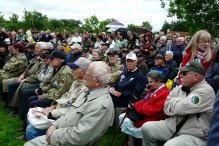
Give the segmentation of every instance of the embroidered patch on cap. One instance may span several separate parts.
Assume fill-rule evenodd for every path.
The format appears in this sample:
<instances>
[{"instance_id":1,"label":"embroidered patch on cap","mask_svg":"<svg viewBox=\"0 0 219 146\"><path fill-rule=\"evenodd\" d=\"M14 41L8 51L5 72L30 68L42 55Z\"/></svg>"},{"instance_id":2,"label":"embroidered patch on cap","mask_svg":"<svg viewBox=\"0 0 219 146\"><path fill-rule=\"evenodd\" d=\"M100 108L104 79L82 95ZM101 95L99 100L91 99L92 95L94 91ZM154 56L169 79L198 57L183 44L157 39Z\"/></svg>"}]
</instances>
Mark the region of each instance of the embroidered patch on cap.
<instances>
[{"instance_id":1,"label":"embroidered patch on cap","mask_svg":"<svg viewBox=\"0 0 219 146\"><path fill-rule=\"evenodd\" d=\"M189 99L191 104L194 105L198 105L200 102L200 97L199 97L195 95L194 95L189 98L191 99Z\"/></svg>"}]
</instances>

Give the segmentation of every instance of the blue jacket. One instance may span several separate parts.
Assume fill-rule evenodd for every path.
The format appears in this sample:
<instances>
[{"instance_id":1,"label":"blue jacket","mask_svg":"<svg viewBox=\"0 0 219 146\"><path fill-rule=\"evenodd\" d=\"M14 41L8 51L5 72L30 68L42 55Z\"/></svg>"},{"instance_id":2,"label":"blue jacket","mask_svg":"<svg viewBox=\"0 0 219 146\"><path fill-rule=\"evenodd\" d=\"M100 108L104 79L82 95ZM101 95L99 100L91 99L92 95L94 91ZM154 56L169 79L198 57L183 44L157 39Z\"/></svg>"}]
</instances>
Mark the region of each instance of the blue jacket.
<instances>
[{"instance_id":1,"label":"blue jacket","mask_svg":"<svg viewBox=\"0 0 219 146\"><path fill-rule=\"evenodd\" d=\"M171 48L171 52L172 51L174 55L173 60L175 60L177 64L178 67L182 61L182 57L183 55L182 54L185 48L185 45L182 45L178 46L175 44L173 44Z\"/></svg>"},{"instance_id":2,"label":"blue jacket","mask_svg":"<svg viewBox=\"0 0 219 146\"><path fill-rule=\"evenodd\" d=\"M116 91L118 91L122 93L120 97L114 97L114 95L111 95L113 99L114 98L119 99L120 107L127 107L129 102L135 98L139 98L140 96L143 92L145 88L146 84L146 78L141 71L137 69L133 72L127 71L127 70L122 73L119 80L113 87L114 87Z\"/></svg>"},{"instance_id":3,"label":"blue jacket","mask_svg":"<svg viewBox=\"0 0 219 146\"><path fill-rule=\"evenodd\" d=\"M217 91L219 87L219 63L217 62L213 63L209 66L209 67L205 75L205 78L207 82L211 85L215 92L217 92Z\"/></svg>"}]
</instances>

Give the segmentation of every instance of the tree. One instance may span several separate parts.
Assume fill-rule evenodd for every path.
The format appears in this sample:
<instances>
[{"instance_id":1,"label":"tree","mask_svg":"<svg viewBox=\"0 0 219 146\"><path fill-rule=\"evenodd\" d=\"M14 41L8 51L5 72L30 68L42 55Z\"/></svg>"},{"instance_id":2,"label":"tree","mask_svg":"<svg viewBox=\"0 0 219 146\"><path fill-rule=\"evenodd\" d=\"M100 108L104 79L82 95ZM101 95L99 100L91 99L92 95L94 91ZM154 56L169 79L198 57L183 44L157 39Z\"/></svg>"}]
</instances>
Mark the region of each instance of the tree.
<instances>
[{"instance_id":1,"label":"tree","mask_svg":"<svg viewBox=\"0 0 219 146\"><path fill-rule=\"evenodd\" d=\"M47 16L42 14L42 13L35 11L37 10L30 12L32 11L28 11L24 10L23 22L23 26L22 27L26 30L32 27L33 27L39 30L44 30L49 28L47 27L51 25L49 25L49 20Z\"/></svg>"},{"instance_id":2,"label":"tree","mask_svg":"<svg viewBox=\"0 0 219 146\"><path fill-rule=\"evenodd\" d=\"M12 30L18 30L20 27L20 23L18 19L20 17L18 15L13 13L12 16L9 17L9 20L7 25L7 29Z\"/></svg>"},{"instance_id":3,"label":"tree","mask_svg":"<svg viewBox=\"0 0 219 146\"><path fill-rule=\"evenodd\" d=\"M153 28L150 23L151 22L146 21L142 23L142 27L143 27L151 31Z\"/></svg>"},{"instance_id":4,"label":"tree","mask_svg":"<svg viewBox=\"0 0 219 146\"><path fill-rule=\"evenodd\" d=\"M139 26L132 24L128 24L128 26L127 26L129 30L133 31L131 32L136 32L137 34Z\"/></svg>"},{"instance_id":5,"label":"tree","mask_svg":"<svg viewBox=\"0 0 219 146\"><path fill-rule=\"evenodd\" d=\"M177 21L173 21L170 23L169 24L166 20L164 23L161 30L165 32L167 32L167 29L169 29L173 31L183 31L187 32L188 30L188 29L185 24L185 22L179 20Z\"/></svg>"},{"instance_id":6,"label":"tree","mask_svg":"<svg viewBox=\"0 0 219 146\"><path fill-rule=\"evenodd\" d=\"M1 27L6 27L6 23L7 24L5 19L4 18L4 13L3 15L1 11L0 14L0 23Z\"/></svg>"},{"instance_id":7,"label":"tree","mask_svg":"<svg viewBox=\"0 0 219 146\"><path fill-rule=\"evenodd\" d=\"M84 19L84 23L85 22L82 26L85 30L94 31L92 32L98 33L99 31L100 22L96 16L94 16L96 15L92 16L89 18Z\"/></svg>"},{"instance_id":8,"label":"tree","mask_svg":"<svg viewBox=\"0 0 219 146\"><path fill-rule=\"evenodd\" d=\"M161 0L161 5L163 8L167 5L169 5L168 12L168 16L170 17L175 16L180 20L185 22L185 25L189 28L189 32L193 33L201 29L205 29L208 30L214 37L219 31L219 14L218 16L219 10L219 1L217 0Z\"/></svg>"}]
</instances>

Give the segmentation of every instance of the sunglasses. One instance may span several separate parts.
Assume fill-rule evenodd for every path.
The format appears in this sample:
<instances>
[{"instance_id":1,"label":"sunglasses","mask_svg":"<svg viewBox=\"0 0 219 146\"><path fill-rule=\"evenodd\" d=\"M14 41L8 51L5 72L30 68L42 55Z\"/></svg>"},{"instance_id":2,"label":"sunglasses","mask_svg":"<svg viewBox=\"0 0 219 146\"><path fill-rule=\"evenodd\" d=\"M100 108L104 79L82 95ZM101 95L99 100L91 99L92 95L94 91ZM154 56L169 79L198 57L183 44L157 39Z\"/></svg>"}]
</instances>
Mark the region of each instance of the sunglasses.
<instances>
[{"instance_id":1,"label":"sunglasses","mask_svg":"<svg viewBox=\"0 0 219 146\"><path fill-rule=\"evenodd\" d=\"M196 74L193 72L188 73L190 72L188 71L182 72L182 75L185 76L189 74Z\"/></svg>"}]
</instances>

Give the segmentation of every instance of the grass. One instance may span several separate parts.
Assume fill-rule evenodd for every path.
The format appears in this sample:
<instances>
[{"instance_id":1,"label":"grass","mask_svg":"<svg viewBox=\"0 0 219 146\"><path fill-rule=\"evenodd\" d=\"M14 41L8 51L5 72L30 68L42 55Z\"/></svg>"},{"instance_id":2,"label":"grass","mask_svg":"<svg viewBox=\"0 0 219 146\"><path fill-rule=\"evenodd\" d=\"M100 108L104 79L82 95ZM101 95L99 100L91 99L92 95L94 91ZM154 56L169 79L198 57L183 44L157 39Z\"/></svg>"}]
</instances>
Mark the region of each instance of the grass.
<instances>
[{"instance_id":1,"label":"grass","mask_svg":"<svg viewBox=\"0 0 219 146\"><path fill-rule=\"evenodd\" d=\"M16 116L12 117L7 115L11 112L10 111L9 109L5 109L3 108L3 104L4 103L0 102L0 146L23 146L23 145L25 142L26 141L16 140L16 137L22 135L22 133L16 131L16 128L19 128L21 125L21 120ZM99 146L109 146L115 133L115 128L113 127L111 127L107 132L100 140ZM119 132L113 144L113 146L121 146L124 141L126 135L120 132Z\"/></svg>"}]
</instances>

